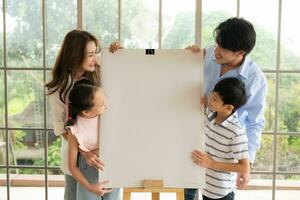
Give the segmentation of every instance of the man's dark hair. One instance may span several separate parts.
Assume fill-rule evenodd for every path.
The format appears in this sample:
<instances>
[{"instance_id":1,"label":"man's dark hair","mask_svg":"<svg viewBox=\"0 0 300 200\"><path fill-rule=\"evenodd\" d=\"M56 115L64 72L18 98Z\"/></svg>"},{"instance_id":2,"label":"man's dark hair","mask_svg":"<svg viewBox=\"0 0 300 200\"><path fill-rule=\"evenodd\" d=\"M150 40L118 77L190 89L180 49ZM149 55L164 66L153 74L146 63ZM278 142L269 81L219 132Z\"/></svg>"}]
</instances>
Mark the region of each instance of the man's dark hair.
<instances>
[{"instance_id":1,"label":"man's dark hair","mask_svg":"<svg viewBox=\"0 0 300 200\"><path fill-rule=\"evenodd\" d=\"M246 103L246 94L245 87L244 83L240 80L236 78L227 78L223 79L216 84L214 88L214 92L217 92L220 96L224 104L229 104L234 106L233 112L242 106Z\"/></svg>"},{"instance_id":2,"label":"man's dark hair","mask_svg":"<svg viewBox=\"0 0 300 200\"><path fill-rule=\"evenodd\" d=\"M233 17L235 18L230 18L223 22L219 24L215 30L214 31L214 35L216 43L221 47L228 50L235 52L240 51L244 51L246 55L250 53L254 47L256 42L256 33L252 24L248 21L242 18L241 18Z\"/></svg>"}]
</instances>

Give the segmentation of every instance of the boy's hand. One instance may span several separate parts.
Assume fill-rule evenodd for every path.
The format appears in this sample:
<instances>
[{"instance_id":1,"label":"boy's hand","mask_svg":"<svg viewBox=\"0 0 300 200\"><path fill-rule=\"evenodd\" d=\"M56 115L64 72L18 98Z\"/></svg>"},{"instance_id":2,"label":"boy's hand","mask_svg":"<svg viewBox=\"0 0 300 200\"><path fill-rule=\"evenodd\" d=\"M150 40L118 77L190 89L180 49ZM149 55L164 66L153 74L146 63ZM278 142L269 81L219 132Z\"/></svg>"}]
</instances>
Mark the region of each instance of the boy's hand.
<instances>
[{"instance_id":1,"label":"boy's hand","mask_svg":"<svg viewBox=\"0 0 300 200\"><path fill-rule=\"evenodd\" d=\"M205 107L207 107L208 102L207 97L205 94L201 99L201 104Z\"/></svg>"},{"instance_id":2,"label":"boy's hand","mask_svg":"<svg viewBox=\"0 0 300 200\"><path fill-rule=\"evenodd\" d=\"M236 185L238 189L245 189L250 179L250 173L237 173L237 178Z\"/></svg>"},{"instance_id":3,"label":"boy's hand","mask_svg":"<svg viewBox=\"0 0 300 200\"><path fill-rule=\"evenodd\" d=\"M215 161L207 154L199 151L198 150L194 150L192 153L192 158L194 163L200 166L207 168L213 168L214 164Z\"/></svg>"},{"instance_id":4,"label":"boy's hand","mask_svg":"<svg viewBox=\"0 0 300 200\"><path fill-rule=\"evenodd\" d=\"M112 53L116 52L118 49L123 49L123 48L119 42L120 41L117 41L113 42L111 45L110 43L109 51Z\"/></svg>"},{"instance_id":5,"label":"boy's hand","mask_svg":"<svg viewBox=\"0 0 300 200\"><path fill-rule=\"evenodd\" d=\"M91 189L91 191L95 193L100 196L102 196L113 191L112 189L105 189L104 187L109 181L106 180L106 181L99 182L93 185Z\"/></svg>"},{"instance_id":6,"label":"boy's hand","mask_svg":"<svg viewBox=\"0 0 300 200\"><path fill-rule=\"evenodd\" d=\"M201 48L200 50L200 46L199 48L198 46L194 44L195 45L190 45L184 49L186 49L189 50L194 53L196 53L200 52Z\"/></svg>"}]
</instances>

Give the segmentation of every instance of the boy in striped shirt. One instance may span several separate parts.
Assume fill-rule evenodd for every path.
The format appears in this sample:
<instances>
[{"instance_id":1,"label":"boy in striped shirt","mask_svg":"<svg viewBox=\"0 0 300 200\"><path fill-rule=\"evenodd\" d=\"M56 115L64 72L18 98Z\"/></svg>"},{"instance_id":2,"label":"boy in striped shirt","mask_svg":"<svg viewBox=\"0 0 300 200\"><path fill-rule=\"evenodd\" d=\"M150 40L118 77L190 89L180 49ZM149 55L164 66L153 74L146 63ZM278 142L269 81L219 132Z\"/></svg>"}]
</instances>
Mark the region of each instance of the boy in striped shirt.
<instances>
[{"instance_id":1,"label":"boy in striped shirt","mask_svg":"<svg viewBox=\"0 0 300 200\"><path fill-rule=\"evenodd\" d=\"M244 173L249 172L250 168L248 158L248 152L247 137L242 127L239 122L237 115L235 111L246 103L246 95L244 83L236 78L224 78L215 85L213 92L209 98L208 102L201 102L204 104L206 117L205 124L205 153L195 150L192 153L192 158L195 164L206 168L206 185L202 192L203 196L203 200L217 199L224 200L233 200L236 187L237 172Z\"/></svg>"}]
</instances>

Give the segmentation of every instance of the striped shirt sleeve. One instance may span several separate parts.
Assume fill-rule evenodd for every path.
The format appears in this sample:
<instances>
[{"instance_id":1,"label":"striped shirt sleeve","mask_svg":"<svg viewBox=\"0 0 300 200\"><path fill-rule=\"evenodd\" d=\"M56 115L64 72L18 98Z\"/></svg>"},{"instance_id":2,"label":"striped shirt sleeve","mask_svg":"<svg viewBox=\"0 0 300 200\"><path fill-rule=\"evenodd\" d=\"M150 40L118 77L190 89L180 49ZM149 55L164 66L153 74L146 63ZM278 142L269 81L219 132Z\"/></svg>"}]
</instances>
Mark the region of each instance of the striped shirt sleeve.
<instances>
[{"instance_id":1,"label":"striped shirt sleeve","mask_svg":"<svg viewBox=\"0 0 300 200\"><path fill-rule=\"evenodd\" d=\"M231 146L233 154L233 156L235 160L248 159L248 144L247 135L242 131L238 131L238 134L234 135L233 136Z\"/></svg>"}]
</instances>

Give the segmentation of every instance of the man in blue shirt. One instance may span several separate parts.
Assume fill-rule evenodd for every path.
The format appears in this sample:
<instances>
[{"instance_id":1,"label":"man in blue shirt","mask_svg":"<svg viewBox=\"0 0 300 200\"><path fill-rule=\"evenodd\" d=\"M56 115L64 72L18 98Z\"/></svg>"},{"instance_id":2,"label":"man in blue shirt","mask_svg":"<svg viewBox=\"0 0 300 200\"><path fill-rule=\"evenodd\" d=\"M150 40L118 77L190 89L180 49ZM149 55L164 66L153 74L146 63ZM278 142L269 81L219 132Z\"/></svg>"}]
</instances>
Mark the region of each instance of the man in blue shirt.
<instances>
[{"instance_id":1,"label":"man in blue shirt","mask_svg":"<svg viewBox=\"0 0 300 200\"><path fill-rule=\"evenodd\" d=\"M234 77L238 78L244 82L246 90L247 100L246 104L237 110L238 117L242 126L245 128L248 139L249 160L252 164L255 159L255 155L260 146L260 139L264 124L264 111L267 88L266 79L262 71L254 61L250 57L246 56L251 52L255 45L256 39L256 34L253 25L249 22L241 18L231 18L218 25L214 32L216 45L205 48L204 67L204 81L205 95L200 101L206 101L207 97L212 91L217 82L228 77ZM244 188L247 184L250 178L250 173L239 173L237 179L237 188ZM185 200L194 200L197 190L193 189L185 189ZM192 50L190 51L197 52L201 49L195 45L194 45L187 48Z\"/></svg>"}]
</instances>

